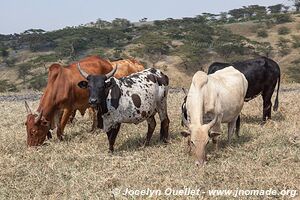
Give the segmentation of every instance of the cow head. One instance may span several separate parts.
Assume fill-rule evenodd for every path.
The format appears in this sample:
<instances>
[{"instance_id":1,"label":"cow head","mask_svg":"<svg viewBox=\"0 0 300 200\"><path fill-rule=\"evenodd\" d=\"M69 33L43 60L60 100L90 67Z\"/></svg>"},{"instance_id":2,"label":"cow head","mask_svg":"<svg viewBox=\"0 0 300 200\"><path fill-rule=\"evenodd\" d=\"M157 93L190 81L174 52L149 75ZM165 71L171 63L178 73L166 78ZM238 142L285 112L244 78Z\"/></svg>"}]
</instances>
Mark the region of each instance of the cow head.
<instances>
[{"instance_id":1,"label":"cow head","mask_svg":"<svg viewBox=\"0 0 300 200\"><path fill-rule=\"evenodd\" d=\"M113 70L107 74L103 75L90 75L87 73L82 69L81 68L79 62L77 66L77 67L80 73L87 81L82 81L78 83L78 86L83 89L88 89L89 91L89 104L93 107L100 107L101 104L105 101L106 101L107 88L109 87L109 83L106 81L114 75L117 69L117 66L113 68Z\"/></svg>"},{"instance_id":2,"label":"cow head","mask_svg":"<svg viewBox=\"0 0 300 200\"><path fill-rule=\"evenodd\" d=\"M209 130L214 126L217 121L218 116L215 116L215 117L210 123L203 125L196 126L192 125L189 126L189 130L181 132L182 136L187 137L188 137L188 142L189 152L193 154L196 158L196 160L195 164L198 166L202 166L206 160L206 145L208 144L209 140Z\"/></svg>"},{"instance_id":3,"label":"cow head","mask_svg":"<svg viewBox=\"0 0 300 200\"><path fill-rule=\"evenodd\" d=\"M33 114L26 101L25 102L25 107L27 111L27 118L25 123L27 132L27 146L31 147L32 146L37 146L42 145L46 138L46 136L49 138L51 138L51 134L49 131L50 127L50 123L42 116L42 112L41 112L37 114Z\"/></svg>"}]
</instances>

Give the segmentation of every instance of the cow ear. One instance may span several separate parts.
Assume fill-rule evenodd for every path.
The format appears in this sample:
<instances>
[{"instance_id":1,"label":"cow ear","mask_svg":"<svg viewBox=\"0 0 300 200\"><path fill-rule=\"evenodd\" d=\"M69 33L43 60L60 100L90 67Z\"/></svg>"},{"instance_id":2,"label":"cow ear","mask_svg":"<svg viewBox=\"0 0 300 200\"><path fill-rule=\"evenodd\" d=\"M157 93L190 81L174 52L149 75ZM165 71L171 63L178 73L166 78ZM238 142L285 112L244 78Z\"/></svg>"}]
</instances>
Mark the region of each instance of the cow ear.
<instances>
[{"instance_id":1,"label":"cow ear","mask_svg":"<svg viewBox=\"0 0 300 200\"><path fill-rule=\"evenodd\" d=\"M88 82L86 81L81 81L78 83L78 87L82 88L83 89L87 89L88 85Z\"/></svg>"},{"instance_id":2,"label":"cow ear","mask_svg":"<svg viewBox=\"0 0 300 200\"><path fill-rule=\"evenodd\" d=\"M183 137L187 137L191 135L189 131L182 131L181 134Z\"/></svg>"}]
</instances>

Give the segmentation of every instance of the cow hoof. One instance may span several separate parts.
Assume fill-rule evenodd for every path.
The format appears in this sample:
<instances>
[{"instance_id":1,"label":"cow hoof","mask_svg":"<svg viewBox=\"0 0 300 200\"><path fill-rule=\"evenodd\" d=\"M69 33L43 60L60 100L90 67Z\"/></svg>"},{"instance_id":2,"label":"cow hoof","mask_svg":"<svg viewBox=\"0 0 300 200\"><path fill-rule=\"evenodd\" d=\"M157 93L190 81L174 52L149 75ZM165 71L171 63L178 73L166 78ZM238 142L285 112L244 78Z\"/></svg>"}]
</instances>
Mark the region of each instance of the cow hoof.
<instances>
[{"instance_id":1,"label":"cow hoof","mask_svg":"<svg viewBox=\"0 0 300 200\"><path fill-rule=\"evenodd\" d=\"M167 139L162 139L161 141L165 144L171 144L171 142Z\"/></svg>"},{"instance_id":2,"label":"cow hoof","mask_svg":"<svg viewBox=\"0 0 300 200\"><path fill-rule=\"evenodd\" d=\"M113 154L114 153L114 149L109 149L108 153Z\"/></svg>"},{"instance_id":3,"label":"cow hoof","mask_svg":"<svg viewBox=\"0 0 300 200\"><path fill-rule=\"evenodd\" d=\"M148 147L150 144L150 142L149 141L145 141L144 143L144 147Z\"/></svg>"}]
</instances>

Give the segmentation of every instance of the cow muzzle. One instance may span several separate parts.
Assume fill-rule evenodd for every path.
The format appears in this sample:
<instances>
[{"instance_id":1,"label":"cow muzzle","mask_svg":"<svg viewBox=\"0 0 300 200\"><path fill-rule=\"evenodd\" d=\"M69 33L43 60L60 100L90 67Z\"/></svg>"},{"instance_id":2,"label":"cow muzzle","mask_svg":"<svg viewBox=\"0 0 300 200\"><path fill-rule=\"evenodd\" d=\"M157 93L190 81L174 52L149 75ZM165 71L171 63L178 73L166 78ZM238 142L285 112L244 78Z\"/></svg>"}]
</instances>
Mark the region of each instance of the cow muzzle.
<instances>
[{"instance_id":1,"label":"cow muzzle","mask_svg":"<svg viewBox=\"0 0 300 200\"><path fill-rule=\"evenodd\" d=\"M98 103L97 99L93 98L90 98L89 100L89 104L94 107L96 107L97 103Z\"/></svg>"}]
</instances>

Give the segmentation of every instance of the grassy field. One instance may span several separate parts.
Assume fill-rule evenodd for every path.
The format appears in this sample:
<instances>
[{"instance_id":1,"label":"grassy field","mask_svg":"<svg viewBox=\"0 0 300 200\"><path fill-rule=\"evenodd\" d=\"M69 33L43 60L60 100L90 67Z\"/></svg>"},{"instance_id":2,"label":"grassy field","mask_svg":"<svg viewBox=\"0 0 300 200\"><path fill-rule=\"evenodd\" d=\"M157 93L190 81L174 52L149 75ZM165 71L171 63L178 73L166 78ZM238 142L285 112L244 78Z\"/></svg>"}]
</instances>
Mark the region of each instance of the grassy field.
<instances>
[{"instance_id":1,"label":"grassy field","mask_svg":"<svg viewBox=\"0 0 300 200\"><path fill-rule=\"evenodd\" d=\"M58 142L55 134L53 139L38 149L30 149L26 147L25 117L26 113L23 101L1 101L0 140L0 199L137 199L145 199L145 196L134 196L117 194L118 191L125 192L127 188L134 190L144 190L148 189L164 191L168 188L177 189L192 188L207 192L193 197L200 199L212 199L217 197L208 195L208 191L212 189L242 189L247 190L256 189L267 190L271 188L278 191L286 189L300 190L300 125L299 121L300 105L300 84L295 84L283 85L280 95L279 111L273 114L273 119L263 126L260 125L262 112L262 102L260 97L245 104L242 114L241 138L234 138L232 145L227 145L227 136L224 126L219 152L212 151L210 145L208 156L209 162L202 168L197 168L192 157L187 154L186 149L187 141L180 136L181 127L180 122L180 107L184 95L180 93L171 93L168 100L169 114L171 121L170 131L171 139L171 144L166 145L159 142L159 121L153 138L149 147L143 148L143 142L146 134L146 122L139 125L123 125L116 141L114 154L108 153L108 142L105 134L99 131L92 133L87 132L92 127L88 115L82 117L77 114L75 123L67 125L65 142ZM162 196L152 196L153 199L184 199L188 196L174 195L170 196L160 195ZM236 199L265 199L267 196L240 196ZM290 199L290 196L282 196L268 196L269 199ZM34 108L38 106L38 101L29 101L30 105ZM234 197L224 195L216 198L220 199L230 199Z\"/></svg>"}]
</instances>

